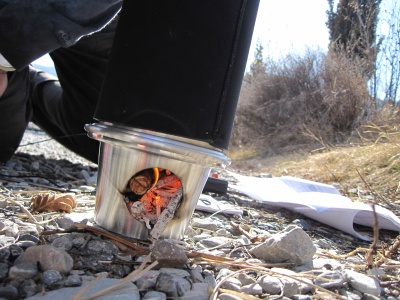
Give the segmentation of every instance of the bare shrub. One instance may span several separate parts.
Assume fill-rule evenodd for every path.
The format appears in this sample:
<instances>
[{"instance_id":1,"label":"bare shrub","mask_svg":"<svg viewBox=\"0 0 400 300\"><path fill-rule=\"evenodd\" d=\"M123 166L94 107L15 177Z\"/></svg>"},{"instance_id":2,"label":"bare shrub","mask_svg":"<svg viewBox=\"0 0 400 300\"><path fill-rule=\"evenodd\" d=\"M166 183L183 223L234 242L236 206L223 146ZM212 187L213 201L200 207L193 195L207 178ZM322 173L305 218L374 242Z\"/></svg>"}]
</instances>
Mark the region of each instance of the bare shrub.
<instances>
[{"instance_id":1,"label":"bare shrub","mask_svg":"<svg viewBox=\"0 0 400 300\"><path fill-rule=\"evenodd\" d=\"M315 147L315 143L323 141L327 144L341 142L357 127L370 110L370 98L368 94L366 84L356 60L348 60L345 55L334 53L327 55L317 50L307 50L304 55L298 55L290 54L278 60L266 59L265 64L265 73L253 75L246 74L241 93L233 133L231 139L231 151L245 147L254 149L254 152L264 155L270 155L290 151Z\"/></svg>"}]
</instances>

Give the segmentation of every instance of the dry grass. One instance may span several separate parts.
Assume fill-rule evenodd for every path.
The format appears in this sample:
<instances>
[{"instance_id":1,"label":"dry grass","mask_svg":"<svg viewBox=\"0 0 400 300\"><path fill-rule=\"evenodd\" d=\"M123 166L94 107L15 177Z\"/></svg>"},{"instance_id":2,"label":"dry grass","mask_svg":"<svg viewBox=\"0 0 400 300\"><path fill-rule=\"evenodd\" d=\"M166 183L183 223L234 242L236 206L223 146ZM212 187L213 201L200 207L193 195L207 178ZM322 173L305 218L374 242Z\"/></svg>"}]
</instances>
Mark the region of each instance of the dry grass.
<instances>
[{"instance_id":1,"label":"dry grass","mask_svg":"<svg viewBox=\"0 0 400 300\"><path fill-rule=\"evenodd\" d=\"M397 212L400 204L400 122L397 111L393 111L385 117L382 117L383 112L372 122L359 128L358 137L352 139L353 141L345 145L335 146L328 146L324 145L321 149L300 154L292 154L267 158L261 158L244 161L233 161L231 168L248 173L269 173L275 176L291 176L334 185L344 194L355 200L365 201L367 199L373 200Z\"/></svg>"}]
</instances>

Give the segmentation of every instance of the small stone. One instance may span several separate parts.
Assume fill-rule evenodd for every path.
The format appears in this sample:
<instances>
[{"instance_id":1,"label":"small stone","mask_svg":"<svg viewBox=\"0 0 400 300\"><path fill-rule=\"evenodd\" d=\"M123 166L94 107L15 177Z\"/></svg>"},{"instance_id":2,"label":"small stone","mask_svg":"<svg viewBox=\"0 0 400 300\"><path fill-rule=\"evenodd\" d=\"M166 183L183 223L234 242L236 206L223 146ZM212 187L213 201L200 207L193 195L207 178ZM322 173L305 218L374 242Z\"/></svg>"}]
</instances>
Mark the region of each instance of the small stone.
<instances>
[{"instance_id":1,"label":"small stone","mask_svg":"<svg viewBox=\"0 0 400 300\"><path fill-rule=\"evenodd\" d=\"M220 298L218 299L225 300L242 300L243 298L235 296L231 294L227 294L223 293L218 296Z\"/></svg>"},{"instance_id":2,"label":"small stone","mask_svg":"<svg viewBox=\"0 0 400 300\"><path fill-rule=\"evenodd\" d=\"M39 240L38 236L31 234L23 234L19 237L18 241L31 241L35 243L36 244L38 244L40 240Z\"/></svg>"},{"instance_id":3,"label":"small stone","mask_svg":"<svg viewBox=\"0 0 400 300\"><path fill-rule=\"evenodd\" d=\"M293 263L300 265L311 259L315 253L316 249L310 237L300 228L291 224L283 231L270 237L267 241L251 249L249 252L258 258L266 260L267 262L276 263L282 262Z\"/></svg>"},{"instance_id":4,"label":"small stone","mask_svg":"<svg viewBox=\"0 0 400 300\"><path fill-rule=\"evenodd\" d=\"M221 286L223 288L232 290L240 292L241 290L242 285L240 281L238 279L231 277L226 280L225 280Z\"/></svg>"},{"instance_id":5,"label":"small stone","mask_svg":"<svg viewBox=\"0 0 400 300\"><path fill-rule=\"evenodd\" d=\"M279 278L272 276L267 275L263 276L258 279L258 284L262 287L263 291L264 292L273 295L279 295L281 292L281 287L283 286Z\"/></svg>"},{"instance_id":6,"label":"small stone","mask_svg":"<svg viewBox=\"0 0 400 300\"><path fill-rule=\"evenodd\" d=\"M15 239L14 237L7 236L5 235L1 235L0 233L0 247L4 247L6 246L14 243Z\"/></svg>"},{"instance_id":7,"label":"small stone","mask_svg":"<svg viewBox=\"0 0 400 300\"><path fill-rule=\"evenodd\" d=\"M255 283L256 282L254 278L246 274L242 273L241 272L238 276L238 280L242 283L243 286Z\"/></svg>"},{"instance_id":8,"label":"small stone","mask_svg":"<svg viewBox=\"0 0 400 300\"><path fill-rule=\"evenodd\" d=\"M42 270L44 271L49 270L54 270L58 271L63 274L68 274L71 270L73 266L73 260L71 256L62 249L56 248L50 245L40 245L38 246L34 246L27 248L25 252L20 256L19 256L15 262L15 264L24 263L30 263L36 265L37 262L39 262Z\"/></svg>"},{"instance_id":9,"label":"small stone","mask_svg":"<svg viewBox=\"0 0 400 300\"><path fill-rule=\"evenodd\" d=\"M24 252L23 248L15 244L11 245L10 244L9 250L10 248L10 253L12 257L17 257L19 256Z\"/></svg>"},{"instance_id":10,"label":"small stone","mask_svg":"<svg viewBox=\"0 0 400 300\"><path fill-rule=\"evenodd\" d=\"M177 298L178 297L182 296L185 292L190 290L190 283L186 280L177 276L172 275L167 273L161 272L157 279L156 284L156 290L164 293L169 297Z\"/></svg>"},{"instance_id":11,"label":"small stone","mask_svg":"<svg viewBox=\"0 0 400 300\"><path fill-rule=\"evenodd\" d=\"M160 268L160 272L166 273L177 276L182 278L189 277L190 275L190 273L185 270L181 269L173 268L169 268L163 267L165 268Z\"/></svg>"},{"instance_id":12,"label":"small stone","mask_svg":"<svg viewBox=\"0 0 400 300\"><path fill-rule=\"evenodd\" d=\"M0 262L0 280L5 279L7 277L9 270L8 264L6 263L4 263Z\"/></svg>"},{"instance_id":13,"label":"small stone","mask_svg":"<svg viewBox=\"0 0 400 300\"><path fill-rule=\"evenodd\" d=\"M6 226L1 230L1 234L2 234L8 237L12 237L16 238L19 233L18 225L14 223L14 224L7 226Z\"/></svg>"},{"instance_id":14,"label":"small stone","mask_svg":"<svg viewBox=\"0 0 400 300\"><path fill-rule=\"evenodd\" d=\"M37 161L35 161L31 163L30 166L30 170L34 171L38 171L40 168L40 163Z\"/></svg>"},{"instance_id":15,"label":"small stone","mask_svg":"<svg viewBox=\"0 0 400 300\"><path fill-rule=\"evenodd\" d=\"M104 260L110 260L114 258L119 252L119 250L111 241L105 240L92 240L88 242L87 249L89 254L95 256Z\"/></svg>"},{"instance_id":16,"label":"small stone","mask_svg":"<svg viewBox=\"0 0 400 300\"><path fill-rule=\"evenodd\" d=\"M6 299L9 300L15 300L19 299L19 294L17 288L11 285L6 285L8 286L0 286L0 293L1 297Z\"/></svg>"},{"instance_id":17,"label":"small stone","mask_svg":"<svg viewBox=\"0 0 400 300\"><path fill-rule=\"evenodd\" d=\"M366 300L380 300L381 298L379 296L373 295L366 293L363 294L363 299Z\"/></svg>"},{"instance_id":18,"label":"small stone","mask_svg":"<svg viewBox=\"0 0 400 300\"><path fill-rule=\"evenodd\" d=\"M205 276L204 279L204 283L206 283L213 289L215 288L217 284L215 278L216 277L209 275L211 276Z\"/></svg>"},{"instance_id":19,"label":"small stone","mask_svg":"<svg viewBox=\"0 0 400 300\"><path fill-rule=\"evenodd\" d=\"M38 271L35 265L30 263L20 263L22 264L15 265L10 268L9 273L9 277L16 280L20 282L24 281L24 280L33 278L38 275Z\"/></svg>"},{"instance_id":20,"label":"small stone","mask_svg":"<svg viewBox=\"0 0 400 300\"><path fill-rule=\"evenodd\" d=\"M336 271L327 271L317 276L315 280L314 279L314 284L327 289L335 288L340 287L342 286L345 280L343 276L340 272Z\"/></svg>"},{"instance_id":21,"label":"small stone","mask_svg":"<svg viewBox=\"0 0 400 300\"><path fill-rule=\"evenodd\" d=\"M50 244L53 246L57 248L61 248L65 250L70 250L73 246L72 240L70 235L64 235L62 236L57 238Z\"/></svg>"},{"instance_id":22,"label":"small stone","mask_svg":"<svg viewBox=\"0 0 400 300\"><path fill-rule=\"evenodd\" d=\"M313 228L306 220L302 219L297 219L293 221L292 224L297 226L306 231L312 231L313 229Z\"/></svg>"},{"instance_id":23,"label":"small stone","mask_svg":"<svg viewBox=\"0 0 400 300\"><path fill-rule=\"evenodd\" d=\"M154 243L152 250L151 255L153 261L157 260L160 263L156 266L159 268L165 267L176 268L182 268L187 261L188 258L183 250L174 244L164 240L159 240Z\"/></svg>"},{"instance_id":24,"label":"small stone","mask_svg":"<svg viewBox=\"0 0 400 300\"><path fill-rule=\"evenodd\" d=\"M380 285L378 280L370 277L361 273L356 272L352 270L344 270L343 273L344 277L348 280L351 286L362 293L367 293L372 295L379 296L381 292L381 290Z\"/></svg>"},{"instance_id":25,"label":"small stone","mask_svg":"<svg viewBox=\"0 0 400 300\"><path fill-rule=\"evenodd\" d=\"M153 279L152 278L148 278L142 277L138 279L137 279L135 283L139 290L142 291L148 290L152 288L156 285L157 277Z\"/></svg>"},{"instance_id":26,"label":"small stone","mask_svg":"<svg viewBox=\"0 0 400 300\"><path fill-rule=\"evenodd\" d=\"M10 257L11 253L9 249L9 247L1 248L1 244L0 247L0 262L4 262L8 261L9 257Z\"/></svg>"},{"instance_id":27,"label":"small stone","mask_svg":"<svg viewBox=\"0 0 400 300\"><path fill-rule=\"evenodd\" d=\"M72 219L67 216L63 216L61 217L56 219L56 222L60 228L67 230L71 228L73 226L74 222Z\"/></svg>"},{"instance_id":28,"label":"small stone","mask_svg":"<svg viewBox=\"0 0 400 300\"><path fill-rule=\"evenodd\" d=\"M204 279L202 275L202 268L199 266L195 266L197 267L191 270L190 269L190 274L193 281L193 282L198 283L204 282Z\"/></svg>"},{"instance_id":29,"label":"small stone","mask_svg":"<svg viewBox=\"0 0 400 300\"><path fill-rule=\"evenodd\" d=\"M263 289L262 288L259 284L253 283L248 285L242 286L241 291L242 292L246 294L253 295L261 295L263 293Z\"/></svg>"},{"instance_id":30,"label":"small stone","mask_svg":"<svg viewBox=\"0 0 400 300\"><path fill-rule=\"evenodd\" d=\"M82 280L80 276L75 274L72 274L67 277L64 283L64 286L67 287L77 287L82 285Z\"/></svg>"},{"instance_id":31,"label":"small stone","mask_svg":"<svg viewBox=\"0 0 400 300\"><path fill-rule=\"evenodd\" d=\"M327 240L323 239L318 239L320 240L316 240L315 243L317 245L321 248L324 249L330 249L331 247L331 245Z\"/></svg>"},{"instance_id":32,"label":"small stone","mask_svg":"<svg viewBox=\"0 0 400 300\"><path fill-rule=\"evenodd\" d=\"M217 237L213 237L201 240L199 243L200 243L206 247L209 248L211 248L219 246L226 245L228 246L232 241L232 239L225 237L221 237L215 236Z\"/></svg>"},{"instance_id":33,"label":"small stone","mask_svg":"<svg viewBox=\"0 0 400 300\"><path fill-rule=\"evenodd\" d=\"M14 245L16 245L20 247L25 249L30 247L35 246L38 244L32 241L19 241Z\"/></svg>"},{"instance_id":34,"label":"small stone","mask_svg":"<svg viewBox=\"0 0 400 300\"><path fill-rule=\"evenodd\" d=\"M19 289L20 297L26 299L24 298L28 298L38 293L39 291L39 285L32 279L26 279L19 287Z\"/></svg>"},{"instance_id":35,"label":"small stone","mask_svg":"<svg viewBox=\"0 0 400 300\"><path fill-rule=\"evenodd\" d=\"M214 232L219 228L217 227L222 227L222 223L218 221L214 220L206 219L201 219L197 218L193 220L192 225L191 223L192 228L199 228L208 230L212 232Z\"/></svg>"},{"instance_id":36,"label":"small stone","mask_svg":"<svg viewBox=\"0 0 400 300\"><path fill-rule=\"evenodd\" d=\"M61 287L62 285L63 284L58 284L56 283L63 279L62 274L61 276L60 272L53 270L45 270L42 275L42 279L44 284L51 289L55 289Z\"/></svg>"},{"instance_id":37,"label":"small stone","mask_svg":"<svg viewBox=\"0 0 400 300\"><path fill-rule=\"evenodd\" d=\"M164 293L156 291L149 291L144 295L142 299L145 300L145 299L154 300L165 300L167 299L167 295Z\"/></svg>"},{"instance_id":38,"label":"small stone","mask_svg":"<svg viewBox=\"0 0 400 300\"><path fill-rule=\"evenodd\" d=\"M193 235L193 240L196 242L198 242L205 239L213 237L209 234L205 233L202 233L194 236Z\"/></svg>"}]
</instances>

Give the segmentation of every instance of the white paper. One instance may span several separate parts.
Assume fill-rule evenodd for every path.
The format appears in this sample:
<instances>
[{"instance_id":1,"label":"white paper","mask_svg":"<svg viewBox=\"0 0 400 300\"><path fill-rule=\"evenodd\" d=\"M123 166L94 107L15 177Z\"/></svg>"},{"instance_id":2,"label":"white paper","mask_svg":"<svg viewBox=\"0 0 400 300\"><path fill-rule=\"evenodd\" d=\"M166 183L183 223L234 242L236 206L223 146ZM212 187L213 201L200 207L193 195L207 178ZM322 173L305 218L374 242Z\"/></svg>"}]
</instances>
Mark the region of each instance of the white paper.
<instances>
[{"instance_id":1,"label":"white paper","mask_svg":"<svg viewBox=\"0 0 400 300\"><path fill-rule=\"evenodd\" d=\"M201 194L198 201L196 206L196 210L199 210L213 213L218 212L225 214L239 215L243 214L243 210L240 209L230 205L224 204L221 202L208 195L202 194Z\"/></svg>"},{"instance_id":2,"label":"white paper","mask_svg":"<svg viewBox=\"0 0 400 300\"><path fill-rule=\"evenodd\" d=\"M371 205L358 202L354 202L350 199L341 195L340 193L334 186L292 177L261 178L244 176L230 172L239 182L234 185L229 184L229 187L254 199L268 204L286 208L348 233L361 239L368 241L372 240L371 238L362 234L354 229L354 224L358 224L371 227L375 224ZM378 217L379 228L396 231L400 231L400 219L390 211L377 205L375 207Z\"/></svg>"}]
</instances>

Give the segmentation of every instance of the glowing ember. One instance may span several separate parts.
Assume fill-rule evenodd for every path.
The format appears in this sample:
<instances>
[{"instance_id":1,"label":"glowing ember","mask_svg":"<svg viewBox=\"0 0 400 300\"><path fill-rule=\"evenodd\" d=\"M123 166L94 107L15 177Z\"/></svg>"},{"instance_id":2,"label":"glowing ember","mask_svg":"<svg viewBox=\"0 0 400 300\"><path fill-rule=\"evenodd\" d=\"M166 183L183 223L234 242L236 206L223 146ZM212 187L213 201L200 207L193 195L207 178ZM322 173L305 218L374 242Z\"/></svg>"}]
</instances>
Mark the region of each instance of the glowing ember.
<instances>
[{"instance_id":1,"label":"glowing ember","mask_svg":"<svg viewBox=\"0 0 400 300\"><path fill-rule=\"evenodd\" d=\"M156 224L163 211L170 206L173 201L175 202L180 200L182 193L181 183L180 179L169 170L160 168L153 168L141 171L133 176L128 182L125 194L125 201L128 209L132 216L138 220L145 223L148 229L152 229L152 225ZM173 204L174 212L177 206L176 203Z\"/></svg>"}]
</instances>

